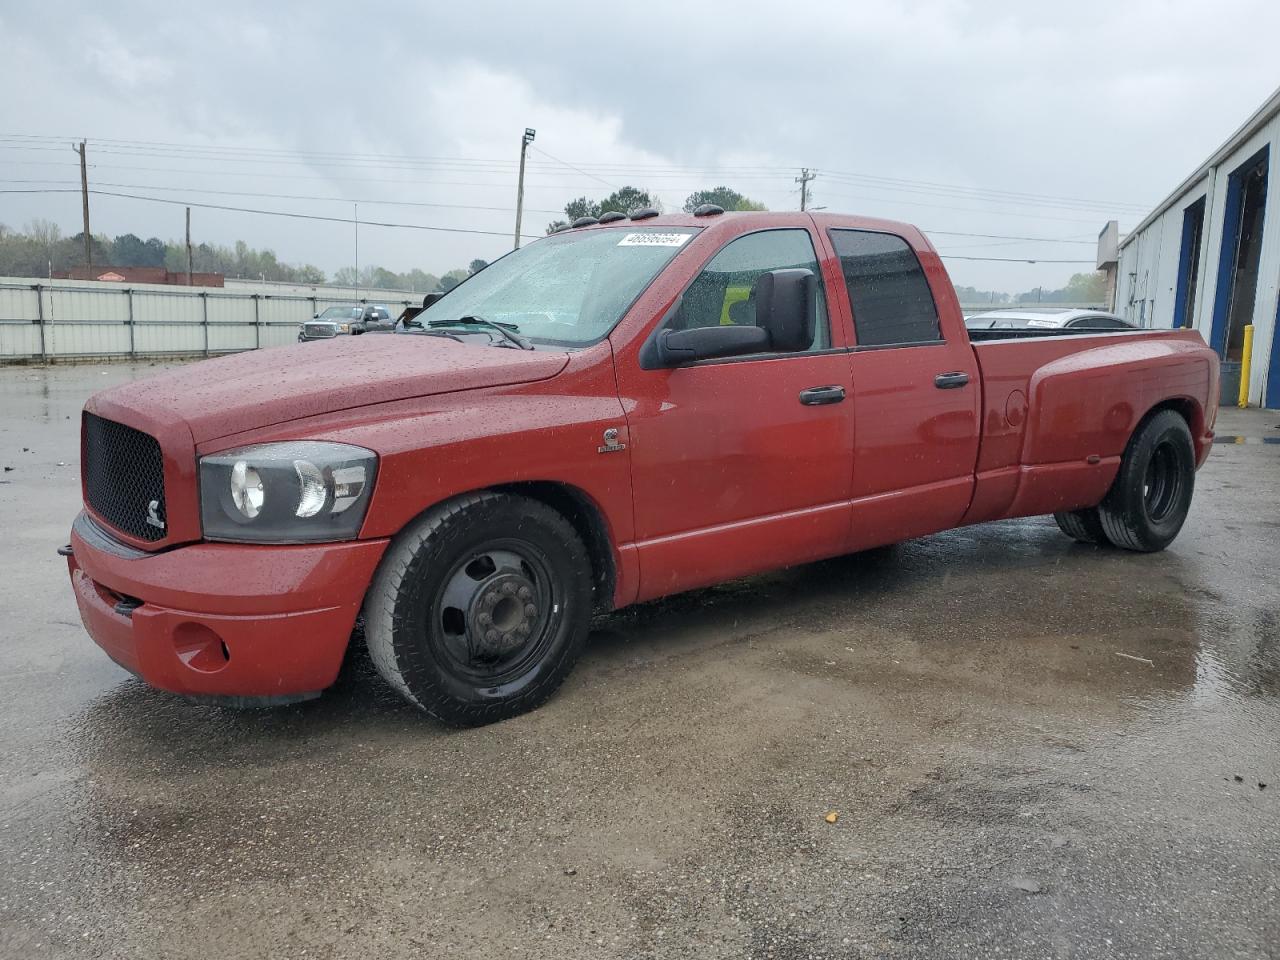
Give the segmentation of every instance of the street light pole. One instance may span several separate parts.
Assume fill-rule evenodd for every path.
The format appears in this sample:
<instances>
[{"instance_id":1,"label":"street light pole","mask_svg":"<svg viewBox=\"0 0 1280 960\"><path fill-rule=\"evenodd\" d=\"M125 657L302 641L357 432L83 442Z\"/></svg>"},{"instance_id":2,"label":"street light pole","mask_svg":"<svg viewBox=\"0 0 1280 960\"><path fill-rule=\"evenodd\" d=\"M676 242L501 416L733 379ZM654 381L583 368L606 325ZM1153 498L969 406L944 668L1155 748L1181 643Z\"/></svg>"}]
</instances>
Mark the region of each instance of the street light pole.
<instances>
[{"instance_id":1,"label":"street light pole","mask_svg":"<svg viewBox=\"0 0 1280 960\"><path fill-rule=\"evenodd\" d=\"M521 240L522 209L523 207L525 164L528 145L535 139L536 131L532 128L526 128L522 137L519 167L516 217L515 224L514 249L519 249Z\"/></svg>"}]
</instances>

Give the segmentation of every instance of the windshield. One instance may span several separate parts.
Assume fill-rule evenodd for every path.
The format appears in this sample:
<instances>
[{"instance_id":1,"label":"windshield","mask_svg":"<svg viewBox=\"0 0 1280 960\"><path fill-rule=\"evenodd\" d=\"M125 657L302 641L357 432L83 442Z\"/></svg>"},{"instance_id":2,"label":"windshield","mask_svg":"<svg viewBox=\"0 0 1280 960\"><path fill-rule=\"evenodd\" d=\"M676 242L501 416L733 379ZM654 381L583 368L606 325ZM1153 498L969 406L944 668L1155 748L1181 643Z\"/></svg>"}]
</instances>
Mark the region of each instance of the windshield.
<instances>
[{"instance_id":1,"label":"windshield","mask_svg":"<svg viewBox=\"0 0 1280 960\"><path fill-rule=\"evenodd\" d=\"M566 233L543 238L506 256L477 273L415 318L426 325L438 325L470 316L513 326L521 336L533 341L575 346L587 345L607 335L633 301L695 233L698 228L639 229L630 227Z\"/></svg>"},{"instance_id":2,"label":"windshield","mask_svg":"<svg viewBox=\"0 0 1280 960\"><path fill-rule=\"evenodd\" d=\"M331 307L326 309L320 314L318 319L325 320L337 320L357 318L361 315L361 311L359 307Z\"/></svg>"}]
</instances>

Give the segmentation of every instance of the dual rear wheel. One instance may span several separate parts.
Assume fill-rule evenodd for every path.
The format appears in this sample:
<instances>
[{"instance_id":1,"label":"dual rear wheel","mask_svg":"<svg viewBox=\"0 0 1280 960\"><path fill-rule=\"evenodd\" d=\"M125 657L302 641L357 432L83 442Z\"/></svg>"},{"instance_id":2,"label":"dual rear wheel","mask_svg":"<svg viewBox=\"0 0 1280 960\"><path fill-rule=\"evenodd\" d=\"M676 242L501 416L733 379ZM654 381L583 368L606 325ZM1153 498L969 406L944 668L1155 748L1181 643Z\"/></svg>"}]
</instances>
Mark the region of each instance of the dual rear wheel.
<instances>
[{"instance_id":1,"label":"dual rear wheel","mask_svg":"<svg viewBox=\"0 0 1280 960\"><path fill-rule=\"evenodd\" d=\"M1195 482L1195 453L1191 433L1185 420L1176 411L1164 410L1153 415L1141 425L1129 442L1113 484L1100 506L1054 515L1063 533L1081 542L1112 545L1133 551L1154 552L1165 548L1176 538L1188 514Z\"/></svg>"}]
</instances>

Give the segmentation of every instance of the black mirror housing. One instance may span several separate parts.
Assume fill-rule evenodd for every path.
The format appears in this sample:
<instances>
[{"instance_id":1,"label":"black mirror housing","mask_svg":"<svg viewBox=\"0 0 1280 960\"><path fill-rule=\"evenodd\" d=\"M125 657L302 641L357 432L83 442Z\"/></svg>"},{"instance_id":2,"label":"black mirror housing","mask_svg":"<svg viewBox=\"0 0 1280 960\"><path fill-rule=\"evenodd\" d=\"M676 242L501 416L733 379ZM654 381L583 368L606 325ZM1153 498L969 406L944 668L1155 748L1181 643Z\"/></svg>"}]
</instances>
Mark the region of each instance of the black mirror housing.
<instances>
[{"instance_id":1,"label":"black mirror housing","mask_svg":"<svg viewBox=\"0 0 1280 960\"><path fill-rule=\"evenodd\" d=\"M758 277L753 292L756 324L767 331L772 349L779 352L798 352L812 348L816 330L816 306L817 280L812 271L804 268L772 270Z\"/></svg>"},{"instance_id":2,"label":"black mirror housing","mask_svg":"<svg viewBox=\"0 0 1280 960\"><path fill-rule=\"evenodd\" d=\"M730 357L767 351L770 347L769 332L761 327L724 325L683 330L662 330L657 341L657 353L661 366L672 367L701 360Z\"/></svg>"}]
</instances>

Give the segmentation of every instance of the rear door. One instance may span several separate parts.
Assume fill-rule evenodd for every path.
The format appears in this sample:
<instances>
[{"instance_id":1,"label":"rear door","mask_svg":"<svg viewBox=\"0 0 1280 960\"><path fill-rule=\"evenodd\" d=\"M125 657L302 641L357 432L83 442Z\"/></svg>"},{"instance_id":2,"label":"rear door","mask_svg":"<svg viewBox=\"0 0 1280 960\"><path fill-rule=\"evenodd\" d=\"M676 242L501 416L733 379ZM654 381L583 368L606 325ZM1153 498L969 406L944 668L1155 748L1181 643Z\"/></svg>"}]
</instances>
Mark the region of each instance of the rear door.
<instances>
[{"instance_id":1,"label":"rear door","mask_svg":"<svg viewBox=\"0 0 1280 960\"><path fill-rule=\"evenodd\" d=\"M957 307L949 300L944 322L935 288L950 283L935 255L928 253L931 277L906 239L888 232L832 227L826 234L845 283L836 298L840 309L849 311L856 342L850 355L855 445L851 491L851 550L888 543L953 527L960 522L972 497L979 436L980 374Z\"/></svg>"}]
</instances>

